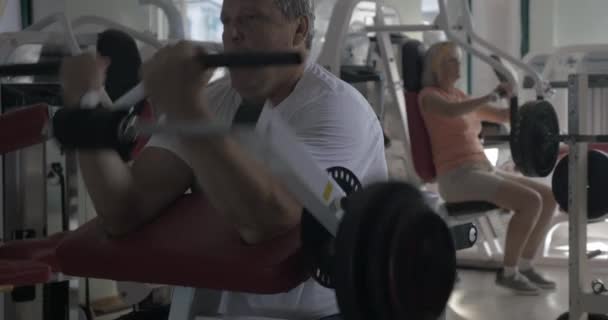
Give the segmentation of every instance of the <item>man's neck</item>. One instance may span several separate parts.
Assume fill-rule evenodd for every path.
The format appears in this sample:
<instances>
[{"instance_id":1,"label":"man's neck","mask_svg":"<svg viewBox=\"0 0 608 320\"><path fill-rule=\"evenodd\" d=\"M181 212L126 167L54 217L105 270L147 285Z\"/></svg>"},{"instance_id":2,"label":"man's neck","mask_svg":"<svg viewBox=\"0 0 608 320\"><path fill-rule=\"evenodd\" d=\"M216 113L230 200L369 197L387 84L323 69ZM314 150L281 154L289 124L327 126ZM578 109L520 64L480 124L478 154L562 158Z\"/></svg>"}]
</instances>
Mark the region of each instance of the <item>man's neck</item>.
<instances>
[{"instance_id":1,"label":"man's neck","mask_svg":"<svg viewBox=\"0 0 608 320\"><path fill-rule=\"evenodd\" d=\"M305 66L300 66L291 73L282 81L268 98L273 105L277 106L287 98L294 90L297 84L301 78L305 70Z\"/></svg>"},{"instance_id":2,"label":"man's neck","mask_svg":"<svg viewBox=\"0 0 608 320\"><path fill-rule=\"evenodd\" d=\"M453 81L449 81L439 81L438 85L440 89L441 89L447 93L451 94L454 88L455 84L455 82Z\"/></svg>"}]
</instances>

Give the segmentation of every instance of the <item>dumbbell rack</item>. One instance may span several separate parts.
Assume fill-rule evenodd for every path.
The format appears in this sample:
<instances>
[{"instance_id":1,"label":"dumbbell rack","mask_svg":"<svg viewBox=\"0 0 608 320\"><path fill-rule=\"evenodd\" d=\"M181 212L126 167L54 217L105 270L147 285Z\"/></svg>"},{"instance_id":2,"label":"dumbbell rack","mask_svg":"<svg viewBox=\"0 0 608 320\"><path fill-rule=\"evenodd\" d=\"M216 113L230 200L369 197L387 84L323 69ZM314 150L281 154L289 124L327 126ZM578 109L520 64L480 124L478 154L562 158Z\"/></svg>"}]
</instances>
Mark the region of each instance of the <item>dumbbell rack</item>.
<instances>
[{"instance_id":1,"label":"dumbbell rack","mask_svg":"<svg viewBox=\"0 0 608 320\"><path fill-rule=\"evenodd\" d=\"M570 152L569 151L568 176L569 183L568 190L569 226L569 303L570 319L580 320L587 318L582 316L587 313L608 314L608 296L596 295L591 292L589 277L589 265L587 257L587 191L588 169L588 143L578 142L569 142ZM608 88L608 75L592 74L571 74L568 80L568 134L599 134L590 130L593 126L588 115L592 112L589 103L594 89Z\"/></svg>"}]
</instances>

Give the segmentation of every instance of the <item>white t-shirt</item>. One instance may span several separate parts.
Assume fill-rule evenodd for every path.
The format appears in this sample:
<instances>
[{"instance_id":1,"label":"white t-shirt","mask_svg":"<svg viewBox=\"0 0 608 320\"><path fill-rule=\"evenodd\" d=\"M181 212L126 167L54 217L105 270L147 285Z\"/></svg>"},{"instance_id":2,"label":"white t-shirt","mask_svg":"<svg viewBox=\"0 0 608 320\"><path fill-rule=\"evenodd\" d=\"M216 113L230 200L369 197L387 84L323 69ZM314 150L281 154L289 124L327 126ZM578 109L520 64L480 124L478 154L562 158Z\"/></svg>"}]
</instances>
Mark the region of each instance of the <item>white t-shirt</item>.
<instances>
[{"instance_id":1,"label":"white t-shirt","mask_svg":"<svg viewBox=\"0 0 608 320\"><path fill-rule=\"evenodd\" d=\"M322 168L340 166L351 170L359 179L363 185L388 179L387 167L384 150L383 134L377 116L365 98L355 89L318 65L312 63L307 65L305 72L292 93L276 107L267 102L261 117L280 117L293 131L296 138ZM334 292L324 288L311 279L289 292L275 295L260 295L224 292L219 310L221 314L233 316L261 316L291 319L314 319L338 313ZM236 91L231 88L229 77L213 82L206 91L211 111L215 114L216 120L230 124L236 114L242 100ZM188 163L183 147L177 139L166 136L154 136L148 145L163 148L171 151Z\"/></svg>"}]
</instances>

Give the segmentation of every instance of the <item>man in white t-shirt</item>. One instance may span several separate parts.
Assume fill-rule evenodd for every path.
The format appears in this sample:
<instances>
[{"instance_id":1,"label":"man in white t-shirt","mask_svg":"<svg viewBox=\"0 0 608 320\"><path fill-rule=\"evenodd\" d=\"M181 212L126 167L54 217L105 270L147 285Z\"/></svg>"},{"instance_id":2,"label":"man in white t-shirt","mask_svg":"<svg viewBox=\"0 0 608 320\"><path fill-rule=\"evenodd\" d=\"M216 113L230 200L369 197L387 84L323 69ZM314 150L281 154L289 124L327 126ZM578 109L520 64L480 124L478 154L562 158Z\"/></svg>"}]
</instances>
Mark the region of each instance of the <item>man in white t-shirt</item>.
<instances>
[{"instance_id":1,"label":"man in white t-shirt","mask_svg":"<svg viewBox=\"0 0 608 320\"><path fill-rule=\"evenodd\" d=\"M142 69L147 94L156 111L165 115L169 121L178 120L266 123L270 121L285 121L302 146L323 169L338 166L350 169L364 184L387 179L382 130L377 118L369 104L355 89L313 62L297 66L229 70L230 76L205 87L210 72L204 72L195 58L199 51L191 43L183 42L159 51ZM252 244L269 241L298 225L303 208L294 195L290 194L276 175L264 164L251 156L246 147L232 137L155 136L130 167L113 150L79 152L80 167L90 195L108 233L118 236L128 233L156 217L176 199L189 189L204 191L209 201L232 221L244 241ZM224 25L223 45L226 52L259 50L308 52L311 44L314 16L310 0L224 0L221 19ZM220 314L277 317L289 319L315 319L338 312L333 292L321 287L311 279L290 292L276 295L256 295L224 292L219 310ZM66 103L75 105L87 90L100 88L103 71L109 62L88 55L65 60L62 77Z\"/></svg>"}]
</instances>

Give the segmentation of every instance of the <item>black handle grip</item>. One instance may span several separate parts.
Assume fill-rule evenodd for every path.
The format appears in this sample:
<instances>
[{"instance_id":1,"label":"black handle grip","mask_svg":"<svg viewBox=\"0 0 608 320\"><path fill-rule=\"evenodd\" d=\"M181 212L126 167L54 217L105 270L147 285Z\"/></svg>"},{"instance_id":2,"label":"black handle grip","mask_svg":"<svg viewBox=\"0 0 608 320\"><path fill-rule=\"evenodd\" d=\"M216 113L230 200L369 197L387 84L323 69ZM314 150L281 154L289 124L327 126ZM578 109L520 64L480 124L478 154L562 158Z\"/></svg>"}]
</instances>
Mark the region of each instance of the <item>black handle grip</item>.
<instances>
[{"instance_id":1,"label":"black handle grip","mask_svg":"<svg viewBox=\"0 0 608 320\"><path fill-rule=\"evenodd\" d=\"M200 57L200 61L202 65L212 68L217 67L258 67L272 65L295 65L303 63L303 56L297 52L253 53L234 53L206 54ZM47 62L28 64L16 64L0 66L0 77L58 75L61 65L61 61L51 61Z\"/></svg>"},{"instance_id":2,"label":"black handle grip","mask_svg":"<svg viewBox=\"0 0 608 320\"><path fill-rule=\"evenodd\" d=\"M233 53L211 54L207 54L201 57L201 63L207 67L256 67L272 65L295 65L303 63L303 58L301 54L293 52L291 53L260 53L262 52L254 53L250 52L248 53Z\"/></svg>"}]
</instances>

